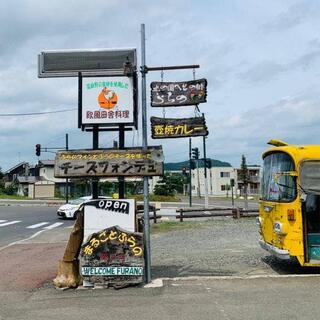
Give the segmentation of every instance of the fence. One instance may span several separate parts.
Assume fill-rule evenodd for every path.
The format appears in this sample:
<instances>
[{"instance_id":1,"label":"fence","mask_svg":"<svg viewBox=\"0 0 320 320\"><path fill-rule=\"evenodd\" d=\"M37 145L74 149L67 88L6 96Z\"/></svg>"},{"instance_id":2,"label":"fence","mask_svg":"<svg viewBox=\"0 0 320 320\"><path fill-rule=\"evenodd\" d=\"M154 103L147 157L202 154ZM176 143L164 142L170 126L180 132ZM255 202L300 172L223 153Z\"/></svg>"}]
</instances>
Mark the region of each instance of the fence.
<instances>
[{"instance_id":1,"label":"fence","mask_svg":"<svg viewBox=\"0 0 320 320\"><path fill-rule=\"evenodd\" d=\"M176 219L179 219L182 223L184 219L189 218L203 218L210 217L227 216L231 216L236 219L238 219L242 217L256 217L259 215L259 211L256 209L248 209L246 210L242 208L236 208L230 207L228 208L217 207L213 208L180 208L175 211L180 215L176 215ZM210 213L205 213L207 212L212 212ZM190 213L192 214L187 214Z\"/></svg>"}]
</instances>

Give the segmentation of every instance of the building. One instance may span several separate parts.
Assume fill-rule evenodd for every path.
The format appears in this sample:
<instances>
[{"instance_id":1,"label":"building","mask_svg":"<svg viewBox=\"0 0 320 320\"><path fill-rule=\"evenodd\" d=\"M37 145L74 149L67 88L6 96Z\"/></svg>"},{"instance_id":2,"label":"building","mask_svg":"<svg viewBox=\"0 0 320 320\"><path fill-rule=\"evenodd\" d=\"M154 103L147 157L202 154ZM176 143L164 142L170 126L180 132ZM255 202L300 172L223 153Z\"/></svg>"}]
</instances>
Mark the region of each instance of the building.
<instances>
[{"instance_id":1,"label":"building","mask_svg":"<svg viewBox=\"0 0 320 320\"><path fill-rule=\"evenodd\" d=\"M221 167L221 163L216 163L212 162L211 168L207 168L208 196L231 196L231 179L235 179L236 173L234 169L230 164L226 163ZM205 196L205 185L204 168L202 164L203 163L199 163L199 167L193 170L192 171L192 196Z\"/></svg>"},{"instance_id":2,"label":"building","mask_svg":"<svg viewBox=\"0 0 320 320\"><path fill-rule=\"evenodd\" d=\"M261 166L257 165L247 165L248 173L248 187L247 191L248 195L256 195L260 193L260 188L261 170ZM239 194L243 196L244 190L244 184L242 179L241 178L241 171L240 167L235 169L236 173L236 183Z\"/></svg>"}]
</instances>

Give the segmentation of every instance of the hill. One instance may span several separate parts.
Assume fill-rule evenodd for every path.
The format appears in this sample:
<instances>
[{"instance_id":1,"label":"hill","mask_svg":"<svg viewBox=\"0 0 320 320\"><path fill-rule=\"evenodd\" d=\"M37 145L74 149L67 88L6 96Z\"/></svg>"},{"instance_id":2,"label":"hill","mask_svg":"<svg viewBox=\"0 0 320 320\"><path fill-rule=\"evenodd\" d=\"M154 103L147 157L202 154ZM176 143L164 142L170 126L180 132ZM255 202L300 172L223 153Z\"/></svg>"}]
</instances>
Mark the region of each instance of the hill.
<instances>
[{"instance_id":1,"label":"hill","mask_svg":"<svg viewBox=\"0 0 320 320\"><path fill-rule=\"evenodd\" d=\"M180 170L184 167L189 167L189 161L182 161L184 162L169 163L165 163L164 166L164 170L167 171L176 171ZM221 161L219 160L211 159L211 166L214 167L232 167L230 163ZM202 160L199 160L199 167L204 167L203 162Z\"/></svg>"}]
</instances>

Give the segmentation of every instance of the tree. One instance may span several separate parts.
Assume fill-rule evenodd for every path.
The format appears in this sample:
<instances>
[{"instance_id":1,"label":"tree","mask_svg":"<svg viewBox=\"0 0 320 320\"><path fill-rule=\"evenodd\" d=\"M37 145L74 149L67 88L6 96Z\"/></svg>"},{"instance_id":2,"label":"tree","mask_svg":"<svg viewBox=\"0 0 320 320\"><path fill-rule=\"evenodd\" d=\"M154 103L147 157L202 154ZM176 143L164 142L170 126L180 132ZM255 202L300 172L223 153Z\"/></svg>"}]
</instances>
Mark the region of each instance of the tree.
<instances>
[{"instance_id":1,"label":"tree","mask_svg":"<svg viewBox=\"0 0 320 320\"><path fill-rule=\"evenodd\" d=\"M158 181L156 185L154 190L154 194L159 195L163 195L167 196L169 195L173 195L177 193L183 193L183 186L185 179L185 178L182 174L178 173L165 173L165 174L162 179Z\"/></svg>"},{"instance_id":2,"label":"tree","mask_svg":"<svg viewBox=\"0 0 320 320\"><path fill-rule=\"evenodd\" d=\"M247 193L249 181L250 181L249 176L249 171L247 167L246 161L246 157L243 155L242 155L240 172L239 173L239 177L240 179L243 183L244 192L245 204L245 209L248 209L248 195Z\"/></svg>"}]
</instances>

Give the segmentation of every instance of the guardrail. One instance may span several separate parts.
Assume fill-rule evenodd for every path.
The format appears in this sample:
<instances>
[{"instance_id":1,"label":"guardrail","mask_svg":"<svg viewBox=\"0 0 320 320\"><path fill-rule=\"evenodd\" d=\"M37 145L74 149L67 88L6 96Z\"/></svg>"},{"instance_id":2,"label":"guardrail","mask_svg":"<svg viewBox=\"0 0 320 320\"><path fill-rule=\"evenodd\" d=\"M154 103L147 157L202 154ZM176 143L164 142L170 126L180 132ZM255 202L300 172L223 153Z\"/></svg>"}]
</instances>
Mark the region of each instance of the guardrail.
<instances>
[{"instance_id":1,"label":"guardrail","mask_svg":"<svg viewBox=\"0 0 320 320\"><path fill-rule=\"evenodd\" d=\"M180 219L180 222L183 222L184 219L189 218L201 218L212 217L227 216L231 216L236 219L238 219L242 217L255 217L259 215L259 211L256 209L250 209L246 210L242 208L224 207L217 207L213 208L180 208L175 211L180 215L176 215L176 219ZM211 213L205 213L207 212L213 212ZM187 213L192 213L190 214Z\"/></svg>"}]
</instances>

